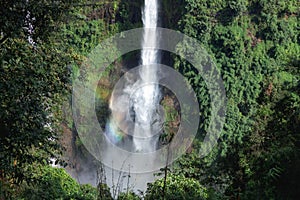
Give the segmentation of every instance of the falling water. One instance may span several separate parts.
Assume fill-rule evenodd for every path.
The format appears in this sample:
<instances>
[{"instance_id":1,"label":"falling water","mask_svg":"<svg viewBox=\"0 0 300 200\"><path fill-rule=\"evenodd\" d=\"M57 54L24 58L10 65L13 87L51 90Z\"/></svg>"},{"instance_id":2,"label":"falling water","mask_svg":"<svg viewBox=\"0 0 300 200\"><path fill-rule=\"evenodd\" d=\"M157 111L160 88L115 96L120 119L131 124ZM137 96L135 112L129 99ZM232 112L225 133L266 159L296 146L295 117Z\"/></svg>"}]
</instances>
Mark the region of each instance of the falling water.
<instances>
[{"instance_id":1,"label":"falling water","mask_svg":"<svg viewBox=\"0 0 300 200\"><path fill-rule=\"evenodd\" d=\"M157 84L158 80L157 71L158 69L156 65L159 63L159 53L156 48L158 43L158 37L156 30L158 19L158 4L157 0L146 0L142 12L142 19L144 28L142 45L141 58L140 62L141 66L134 80L131 78L125 78L127 82L122 86L120 90L114 90L110 100L109 109L115 114L113 118L112 115L106 125L106 137L116 146L120 147L133 153L145 153L154 152L157 148L161 126L163 119L160 115L160 108L159 104L160 96L159 88ZM137 173L115 172L124 177L130 177L128 185L134 186L134 191L143 190L147 189L147 182L154 181L153 172L148 171L145 173ZM129 170L132 165L135 165L135 169L141 167L140 172L146 164L150 168L155 165L155 158L148 159L146 163L140 163L140 160L133 160L129 158L114 154L108 151L105 155L105 159L113 161L116 160L121 160L125 163L121 170L125 171L128 163ZM120 181L118 177L112 175L115 170L106 168L107 183L112 188L116 183ZM129 105L125 103L127 98L131 98ZM118 186L121 190L127 188L119 184ZM130 121L135 123L132 124L126 123ZM129 72L127 77L131 77ZM127 134L122 134L123 130ZM126 137L131 135L134 137ZM134 120L131 120L133 115Z\"/></svg>"},{"instance_id":2,"label":"falling water","mask_svg":"<svg viewBox=\"0 0 300 200\"><path fill-rule=\"evenodd\" d=\"M154 123L158 121L158 114L157 114L159 90L157 85L152 83L157 82L157 67L154 65L158 63L158 52L155 48L153 49L148 49L147 46L156 47L157 45L157 39L158 37L155 30L157 26L158 12L157 4L157 0L145 0L144 10L142 11L143 17L144 32L142 44L142 49L141 62L142 66L140 70L140 75L141 79L140 88L136 93L133 98L133 106L135 114L135 122L134 135L133 142L136 149L135 150L139 152L151 152L155 150L157 140L153 137L159 127Z\"/></svg>"}]
</instances>

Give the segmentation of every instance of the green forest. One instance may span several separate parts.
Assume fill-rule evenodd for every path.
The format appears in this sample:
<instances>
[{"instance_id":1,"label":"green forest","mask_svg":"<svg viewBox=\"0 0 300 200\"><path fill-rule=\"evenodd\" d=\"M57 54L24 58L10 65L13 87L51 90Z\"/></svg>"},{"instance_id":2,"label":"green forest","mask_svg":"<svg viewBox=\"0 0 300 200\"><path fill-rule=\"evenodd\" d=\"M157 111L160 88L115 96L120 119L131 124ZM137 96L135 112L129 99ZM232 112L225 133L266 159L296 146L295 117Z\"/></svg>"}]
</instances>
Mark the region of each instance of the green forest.
<instances>
[{"instance_id":1,"label":"green forest","mask_svg":"<svg viewBox=\"0 0 300 200\"><path fill-rule=\"evenodd\" d=\"M208 155L202 158L199 153L210 118L210 97L205 82L201 76L188 61L172 54L165 53L166 63L182 74L193 88L199 102L199 113L200 123L196 137L186 153L173 163L162 168L154 182L148 183L146 190L137 192L130 187L125 191L116 191L103 182L97 182L97 185L80 183L67 172L71 167L68 156L75 154L69 149L76 149L76 154L91 160L93 166L99 165L89 153L78 136L72 117L72 84L74 79L82 75L79 69L93 49L104 40L123 31L143 27L142 16L143 0L10 0L0 0L0 7L0 181L0 199L47 200L60 199L71 200L136 200L140 199L151 200L165 199L169 200L295 200L300 199L300 148L300 28L299 20L300 4L297 0L159 0L159 26L177 31L197 40L209 54L223 80L226 93L226 119L218 143ZM112 88L105 80L99 83L101 98L106 103L99 105L95 108L101 116L109 114L107 107ZM127 63L137 55L131 52L115 61L117 66ZM121 69L109 69L109 79L117 79L122 74ZM164 105L168 118L176 119L176 110ZM60 167L53 167L50 162L53 157ZM98 117L100 124L105 123L103 118ZM169 134L167 140L173 139Z\"/></svg>"}]
</instances>

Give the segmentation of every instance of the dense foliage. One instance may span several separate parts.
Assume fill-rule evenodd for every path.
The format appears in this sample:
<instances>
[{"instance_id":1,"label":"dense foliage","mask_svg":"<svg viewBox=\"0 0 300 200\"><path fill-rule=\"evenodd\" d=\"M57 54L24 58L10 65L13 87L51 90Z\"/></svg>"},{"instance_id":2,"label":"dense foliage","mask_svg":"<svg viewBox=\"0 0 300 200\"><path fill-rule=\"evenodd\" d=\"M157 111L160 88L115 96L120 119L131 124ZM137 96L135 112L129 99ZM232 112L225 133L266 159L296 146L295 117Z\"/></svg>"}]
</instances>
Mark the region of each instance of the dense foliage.
<instances>
[{"instance_id":1,"label":"dense foliage","mask_svg":"<svg viewBox=\"0 0 300 200\"><path fill-rule=\"evenodd\" d=\"M6 177L13 178L15 183L31 177L27 172L27 165L36 162L46 164L49 156L55 157L54 154L59 150L57 142L59 128L58 130L60 108L58 105L64 100L63 96L67 90L69 81L68 78L69 75L68 68L64 66L68 63L67 57L61 57L61 52L48 45L34 48L28 42L21 39L11 39L8 46L8 42L2 45L1 54L1 87L2 94L0 98L1 104L1 110L0 114L1 120L1 136L0 141L1 161L0 168L2 177Z\"/></svg>"},{"instance_id":2,"label":"dense foliage","mask_svg":"<svg viewBox=\"0 0 300 200\"><path fill-rule=\"evenodd\" d=\"M38 187L25 186L19 198L29 199L33 200L46 199L73 199L88 200L92 200L97 198L97 189L89 185L80 185L73 179L68 175L64 169L55 168L49 167L45 167L41 172L34 175L38 180Z\"/></svg>"},{"instance_id":3,"label":"dense foliage","mask_svg":"<svg viewBox=\"0 0 300 200\"><path fill-rule=\"evenodd\" d=\"M216 64L222 74L228 98L226 116L226 122L219 145L209 157L199 160L197 152L197 144L194 145L194 152L181 159L173 169L174 173L183 174L187 177L195 178L208 187L215 188L217 192L222 194L222 198L247 199L297 199L299 195L297 180L300 176L299 171L293 169L299 162L299 76L299 55L300 51L299 40L299 1L265 1L261 0L245 1L223 1L213 0L201 1L187 0L183 3L186 12L178 22L178 28L188 35L197 38L214 58ZM197 92L204 84L195 84L193 75L189 77ZM181 70L185 73L191 70L185 70L189 65L180 60ZM204 92L198 92L200 99L207 99L208 94ZM201 114L204 119L208 118L205 111L210 109L204 106ZM186 73L188 78L190 73ZM199 136L201 140L201 131Z\"/></svg>"},{"instance_id":4,"label":"dense foliage","mask_svg":"<svg viewBox=\"0 0 300 200\"><path fill-rule=\"evenodd\" d=\"M0 102L0 154L1 160L0 164L1 198L10 198L10 190L24 182L31 183L36 181L33 175L41 166L49 164L49 158L54 158L59 156L61 150L58 141L61 132L59 127L61 122L61 104L65 99L70 87L70 70L67 66L74 61L71 52L63 47L60 43L55 41L52 37L56 34L54 31L65 17L69 15L70 2L59 2L49 5L50 2L24 1L5 1L1 2L0 55L0 87L1 91ZM30 29L34 26L34 31Z\"/></svg>"},{"instance_id":5,"label":"dense foliage","mask_svg":"<svg viewBox=\"0 0 300 200\"><path fill-rule=\"evenodd\" d=\"M196 180L191 178L185 178L184 176L180 175L171 175L166 178L165 182L163 178L159 180L158 180L153 184L149 184L147 192L145 196L145 200L160 199L170 199L179 200L184 199L191 200L196 199L200 200L204 200L208 198L207 192L205 188L204 187L200 185L199 181ZM165 183L166 187L164 188Z\"/></svg>"}]
</instances>

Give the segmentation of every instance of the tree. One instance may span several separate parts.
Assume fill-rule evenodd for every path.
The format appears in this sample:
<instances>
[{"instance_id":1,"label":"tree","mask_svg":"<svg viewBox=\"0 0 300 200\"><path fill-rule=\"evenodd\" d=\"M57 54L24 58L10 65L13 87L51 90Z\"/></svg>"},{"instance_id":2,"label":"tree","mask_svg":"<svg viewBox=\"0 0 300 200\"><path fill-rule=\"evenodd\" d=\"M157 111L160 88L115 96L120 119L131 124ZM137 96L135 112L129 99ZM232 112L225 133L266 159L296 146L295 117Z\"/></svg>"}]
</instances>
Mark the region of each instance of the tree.
<instances>
[{"instance_id":1,"label":"tree","mask_svg":"<svg viewBox=\"0 0 300 200\"><path fill-rule=\"evenodd\" d=\"M70 70L67 65L74 61L71 53L62 47L61 43L53 39L55 34L54 30L59 30L59 23L62 18L68 14L71 1L64 2L54 1L20 1L6 1L2 2L1 11L1 22L0 33L1 37L0 64L0 90L2 94L0 97L0 117L1 121L0 126L0 155L1 159L0 168L0 181L4 183L15 184L19 184L24 180L29 182L34 178L32 175L32 166L49 165L48 160L52 157L57 157L60 152L60 146L58 143L58 139L61 132L59 128L61 113L61 105L64 100L70 88ZM30 22L33 27L33 32L28 32L29 22L28 12L30 16ZM32 37L34 42L28 41L28 37Z\"/></svg>"},{"instance_id":2,"label":"tree","mask_svg":"<svg viewBox=\"0 0 300 200\"><path fill-rule=\"evenodd\" d=\"M21 36L27 36L30 34L34 40L40 39L45 41L57 29L60 22L65 19L73 3L80 1L78 0L57 1L43 0L18 0L14 1L6 0L2 0L0 10L1 15L0 24L0 44L4 43L6 39L13 38L18 38ZM31 27L32 25L32 30L30 31Z\"/></svg>"},{"instance_id":3,"label":"tree","mask_svg":"<svg viewBox=\"0 0 300 200\"><path fill-rule=\"evenodd\" d=\"M164 185L164 179L159 179L154 182L149 184L146 193L145 198L146 200L157 199L163 199L163 195L165 199L175 199L173 200L189 199L191 200L196 199L203 200L208 198L207 189L200 185L200 184L197 180L190 178L185 178L184 176L180 175L169 175L167 178L166 185L166 189L167 190L163 191ZM164 195L162 194L165 193Z\"/></svg>"},{"instance_id":4,"label":"tree","mask_svg":"<svg viewBox=\"0 0 300 200\"><path fill-rule=\"evenodd\" d=\"M185 9L178 23L178 29L188 35L198 39L210 54L222 74L227 96L226 121L222 135L219 140L219 144L209 156L200 160L194 152L198 149L196 141L191 152L178 161L172 169L174 173L197 179L206 187L222 188L221 192L224 198L229 198L237 199L241 198L250 199L295 198L297 193L290 188L285 190L286 196L281 190L283 181L286 185L287 180L293 180L292 174L299 178L299 173L289 173L287 169L293 169L298 162L299 127L297 122L298 116L298 103L299 91L295 88L299 87L299 32L297 26L299 10L295 9L299 3L292 1L275 0L270 2L265 0L243 1L227 1L209 0L205 1L191 0L184 0ZM209 106L203 105L209 96L202 88L206 85L201 81L201 77L196 77L192 67L186 61L178 59L175 63L182 74L186 76L200 99L200 116L204 122L209 120ZM205 126L198 132L198 140L205 129Z\"/></svg>"},{"instance_id":5,"label":"tree","mask_svg":"<svg viewBox=\"0 0 300 200\"><path fill-rule=\"evenodd\" d=\"M132 192L129 192L125 193L120 193L118 196L117 200L141 200L141 198L139 196Z\"/></svg>"},{"instance_id":6,"label":"tree","mask_svg":"<svg viewBox=\"0 0 300 200\"><path fill-rule=\"evenodd\" d=\"M60 168L54 168L50 166L42 168L41 172L37 172L32 176L36 176L37 182L36 184L32 185L25 186L24 193L20 196L26 199L36 200L41 199L50 199L48 200L57 199L70 199L80 195L80 185L66 173L64 169Z\"/></svg>"},{"instance_id":7,"label":"tree","mask_svg":"<svg viewBox=\"0 0 300 200\"><path fill-rule=\"evenodd\" d=\"M10 39L10 44L6 43L2 47L0 55L1 62L0 73L0 86L2 93L0 100L0 111L1 127L5 131L1 132L0 143L1 161L0 165L1 179L8 180L13 183L19 183L23 180L28 180L32 179L28 165L35 163L47 164L50 157L56 157L60 151L58 139L61 132L59 128L61 112L61 105L64 100L68 90L69 80L69 71L66 65L69 61L68 56L60 51L55 49L50 45L33 48L28 42L21 39Z\"/></svg>"}]
</instances>

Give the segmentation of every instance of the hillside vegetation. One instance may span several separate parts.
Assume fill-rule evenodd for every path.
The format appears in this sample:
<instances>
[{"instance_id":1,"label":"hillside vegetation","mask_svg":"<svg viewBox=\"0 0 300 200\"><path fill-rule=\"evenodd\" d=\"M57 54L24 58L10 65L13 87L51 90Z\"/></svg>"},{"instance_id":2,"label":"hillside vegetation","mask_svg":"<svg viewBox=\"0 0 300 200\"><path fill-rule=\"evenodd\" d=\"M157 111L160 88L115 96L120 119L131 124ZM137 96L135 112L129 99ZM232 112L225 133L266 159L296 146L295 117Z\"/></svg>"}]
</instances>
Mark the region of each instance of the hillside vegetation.
<instances>
[{"instance_id":1,"label":"hillside vegetation","mask_svg":"<svg viewBox=\"0 0 300 200\"><path fill-rule=\"evenodd\" d=\"M144 199L209 199L213 200L222 199L262 199L295 200L300 199L300 49L299 0L292 0L160 0L160 26L179 31L198 40L210 55L223 79L227 96L226 121L217 145L209 155L204 158L200 158L199 150L210 119L210 100L206 84L201 76L189 62L177 56L164 54L170 64L188 79L199 100L201 122L197 136L191 148L171 166L164 168L161 172L164 177L148 185L148 189L142 195ZM63 126L74 133L74 146L83 153L87 153L76 133L69 108L66 102L71 102L72 81L89 52L93 49L104 39L122 31L142 27L141 16L142 1L109 0L105 1L70 0L66 1L10 0L2 0L0 7L0 151L0 199L92 199L112 199L109 188L100 182L96 188L89 185L81 185L69 176L63 168L50 168L50 158L56 158L61 167L67 164L60 138L64 135ZM130 190L125 193L120 193L118 199L142 199ZM133 56L129 54L116 62L127 62ZM108 98L109 88L102 88ZM101 112L109 112L101 107L96 109ZM187 51L182 47L181 51Z\"/></svg>"}]
</instances>

